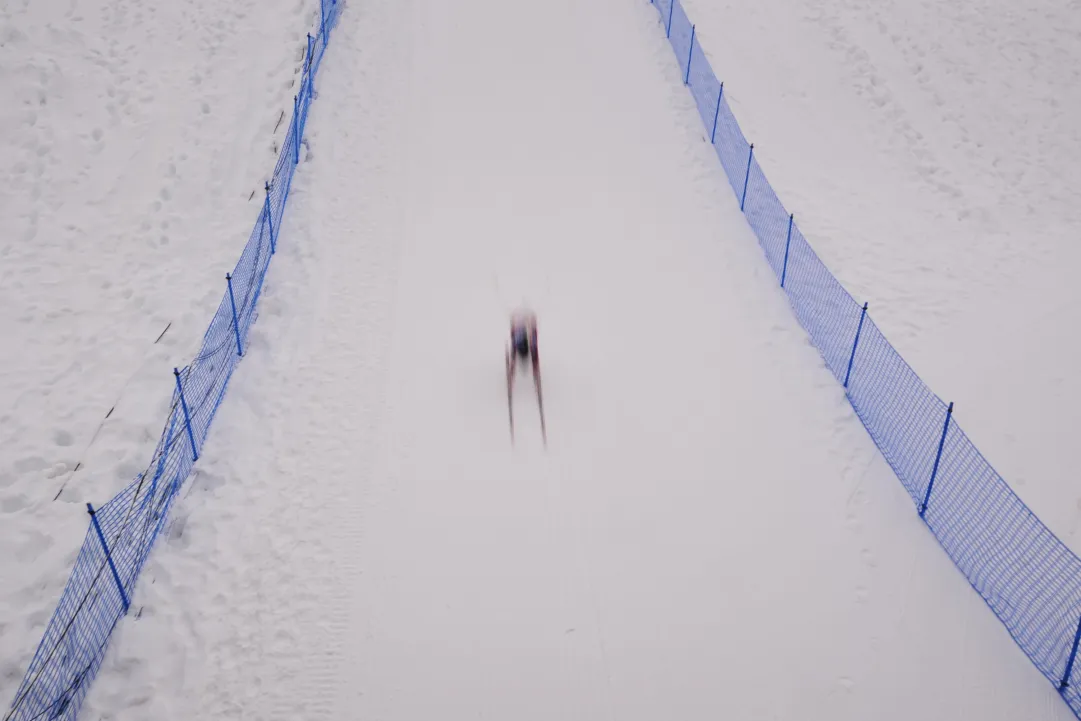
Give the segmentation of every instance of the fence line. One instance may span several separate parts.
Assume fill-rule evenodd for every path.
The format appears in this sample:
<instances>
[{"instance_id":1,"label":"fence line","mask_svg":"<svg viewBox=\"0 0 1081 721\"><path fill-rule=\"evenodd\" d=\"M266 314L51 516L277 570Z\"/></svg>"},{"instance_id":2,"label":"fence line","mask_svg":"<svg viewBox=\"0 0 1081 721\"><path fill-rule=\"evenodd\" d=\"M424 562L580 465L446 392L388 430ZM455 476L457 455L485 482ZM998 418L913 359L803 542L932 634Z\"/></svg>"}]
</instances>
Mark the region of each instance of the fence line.
<instances>
[{"instance_id":1,"label":"fence line","mask_svg":"<svg viewBox=\"0 0 1081 721\"><path fill-rule=\"evenodd\" d=\"M313 81L325 52L330 33L341 9L340 0L320 0L320 25L315 38L309 34L304 65L290 125L253 230L234 269L225 276L224 296L206 331L199 352L187 367L174 370L175 387L166 426L146 470L98 510L88 504L90 524L75 565L4 721L73 720L102 662L112 631L127 611L135 584L179 490L196 461L232 373L243 353L244 341L256 316L256 308L270 260L275 251L313 92Z\"/></svg>"},{"instance_id":2,"label":"fence line","mask_svg":"<svg viewBox=\"0 0 1081 721\"><path fill-rule=\"evenodd\" d=\"M711 141L743 211L796 314L882 454L893 469L931 532L1039 671L1052 682L1075 715L1081 718L1081 669L1075 662L1081 637L1081 560L1033 514L987 461L952 418L953 404L946 404L928 388L881 332L864 305L854 300L815 253L768 182L727 103L723 86L711 69L692 24L678 0L652 0Z\"/></svg>"}]
</instances>

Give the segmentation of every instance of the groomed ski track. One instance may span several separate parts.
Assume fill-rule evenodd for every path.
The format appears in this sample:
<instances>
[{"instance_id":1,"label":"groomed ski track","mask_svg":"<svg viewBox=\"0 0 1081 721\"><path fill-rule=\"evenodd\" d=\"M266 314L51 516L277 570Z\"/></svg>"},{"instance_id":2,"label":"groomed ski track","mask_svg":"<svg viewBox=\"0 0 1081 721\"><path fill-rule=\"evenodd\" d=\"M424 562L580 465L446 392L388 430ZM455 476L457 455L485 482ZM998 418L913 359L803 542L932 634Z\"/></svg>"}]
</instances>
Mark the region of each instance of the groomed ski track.
<instances>
[{"instance_id":1,"label":"groomed ski track","mask_svg":"<svg viewBox=\"0 0 1081 721\"><path fill-rule=\"evenodd\" d=\"M708 145L652 10L646 1L349 0L323 66L293 198L257 324L190 490L138 590L139 620L122 625L83 715L131 719L256 718L419 720L500 719L1066 719L1071 717L925 530L786 305ZM509 442L503 369L508 313L524 300L538 311L549 447L542 446L534 398L524 374L515 397L516 444Z\"/></svg>"}]
</instances>

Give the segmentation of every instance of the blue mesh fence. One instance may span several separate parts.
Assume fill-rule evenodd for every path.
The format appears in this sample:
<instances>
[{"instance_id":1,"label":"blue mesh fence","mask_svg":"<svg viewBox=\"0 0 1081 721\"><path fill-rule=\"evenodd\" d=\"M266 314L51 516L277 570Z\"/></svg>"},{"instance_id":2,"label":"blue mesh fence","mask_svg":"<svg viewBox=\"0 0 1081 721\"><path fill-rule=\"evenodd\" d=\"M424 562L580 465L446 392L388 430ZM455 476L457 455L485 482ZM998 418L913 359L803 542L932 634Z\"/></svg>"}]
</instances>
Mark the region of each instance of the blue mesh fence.
<instances>
[{"instance_id":1,"label":"blue mesh fence","mask_svg":"<svg viewBox=\"0 0 1081 721\"><path fill-rule=\"evenodd\" d=\"M932 392L883 335L866 310L844 288L815 253L768 182L724 97L724 88L711 69L691 23L678 0L652 0L699 113L743 211L798 318L846 393L859 418L907 491L919 513L943 548L1042 674L1054 684L1074 714L1081 718L1081 664L1077 659L1081 628L1081 561L1032 512L985 459L952 418L952 408Z\"/></svg>"},{"instance_id":2,"label":"blue mesh fence","mask_svg":"<svg viewBox=\"0 0 1081 721\"><path fill-rule=\"evenodd\" d=\"M141 570L196 459L256 316L256 306L277 238L298 158L307 115L314 93L313 80L325 52L329 34L341 9L340 0L320 0L319 28L310 37L293 114L256 223L230 278L232 299L227 289L192 362L176 373L171 405L164 429L146 470L111 500L91 512L90 526L68 581L4 721L73 720L103 659L112 630L126 613Z\"/></svg>"}]
</instances>

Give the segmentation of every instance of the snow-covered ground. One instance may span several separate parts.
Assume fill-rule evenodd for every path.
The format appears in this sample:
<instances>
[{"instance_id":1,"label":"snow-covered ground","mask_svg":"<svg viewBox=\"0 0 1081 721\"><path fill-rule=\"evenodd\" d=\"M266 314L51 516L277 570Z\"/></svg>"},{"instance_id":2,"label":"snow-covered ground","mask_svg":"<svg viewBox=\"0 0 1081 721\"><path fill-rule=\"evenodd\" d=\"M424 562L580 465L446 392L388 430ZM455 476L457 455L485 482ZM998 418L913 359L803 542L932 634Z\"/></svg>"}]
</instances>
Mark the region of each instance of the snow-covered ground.
<instances>
[{"instance_id":1,"label":"snow-covered ground","mask_svg":"<svg viewBox=\"0 0 1081 721\"><path fill-rule=\"evenodd\" d=\"M843 719L1069 719L1072 715L938 548L790 312L713 156L652 8L643 1L350 0L322 68L303 160L251 342L167 535L161 537L82 714L84 718L176 720L199 718ZM0 244L0 425L0 706L11 697L61 589L86 525L83 500L104 501L147 463L171 391L169 369L191 356L254 218L314 6L293 0L170 3L75 1L0 8L0 81L14 101L0 110L6 163L0 215L10 232ZM1077 426L1069 277L1081 143L1075 130L1078 17L1049 2L957 9L938 3L685 0L689 14L768 175L814 245L934 389L957 402L960 422L1015 487L1069 544L1079 519L1067 479L1066 429ZM502 372L507 311L524 300L539 310L550 445L543 449L528 381L519 379L517 445L510 446Z\"/></svg>"},{"instance_id":2,"label":"snow-covered ground","mask_svg":"<svg viewBox=\"0 0 1081 721\"><path fill-rule=\"evenodd\" d=\"M84 711L88 718L554 718L1067 719L1070 713L940 551L792 316L711 152L652 9L645 2L556 0L513 5L495 0L353 2L345 11L325 61L308 127L310 154L298 171L279 251L249 346L172 527L154 554ZM525 299L539 310L550 445L544 450L525 378L519 383L517 444L509 444L501 360L508 310Z\"/></svg>"},{"instance_id":3,"label":"snow-covered ground","mask_svg":"<svg viewBox=\"0 0 1081 721\"><path fill-rule=\"evenodd\" d=\"M289 0L160 3L137 0L74 0L47 2L20 1L0 3L0 89L6 101L0 108L0 222L0 484L0 705L7 706L57 601L87 527L85 501L102 504L146 466L162 429L172 389L171 367L187 363L223 293L225 272L234 264L256 218L265 178L271 172L289 116L276 128L282 110L289 110L316 2Z\"/></svg>"},{"instance_id":4,"label":"snow-covered ground","mask_svg":"<svg viewBox=\"0 0 1081 721\"><path fill-rule=\"evenodd\" d=\"M1081 424L1081 344L1076 341L1081 312L1074 268L1081 266L1081 82L1081 12L1066 0L935 2L928 0L758 0L752 3L723 0L683 0L730 103L771 182L815 249L858 300L867 301L879 327L937 394L957 403L955 417L989 460L1047 525L1077 552L1081 552L1081 493L1074 479L1073 436Z\"/></svg>"}]
</instances>

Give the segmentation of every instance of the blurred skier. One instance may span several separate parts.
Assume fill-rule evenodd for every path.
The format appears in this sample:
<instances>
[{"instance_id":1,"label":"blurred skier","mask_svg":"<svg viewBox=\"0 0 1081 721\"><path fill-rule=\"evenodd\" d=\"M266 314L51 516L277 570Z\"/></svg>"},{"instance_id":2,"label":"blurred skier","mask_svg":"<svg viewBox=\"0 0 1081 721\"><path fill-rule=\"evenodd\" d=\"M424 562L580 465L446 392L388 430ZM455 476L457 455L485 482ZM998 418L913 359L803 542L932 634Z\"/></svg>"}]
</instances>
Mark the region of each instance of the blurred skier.
<instances>
[{"instance_id":1,"label":"blurred skier","mask_svg":"<svg viewBox=\"0 0 1081 721\"><path fill-rule=\"evenodd\" d=\"M536 314L532 311L527 309L521 309L511 315L511 345L508 351L508 372L512 377L516 370L518 362L523 362L528 358L532 364L535 376L539 371L539 360L537 344L538 335Z\"/></svg>"},{"instance_id":2,"label":"blurred skier","mask_svg":"<svg viewBox=\"0 0 1081 721\"><path fill-rule=\"evenodd\" d=\"M531 365L540 416L542 436L546 445L546 435L539 363L537 321L535 312L527 309L522 309L512 313L510 328L510 344L506 350L507 387L510 428L512 439L514 434L513 391L514 380L519 362L524 362L528 359Z\"/></svg>"}]
</instances>

